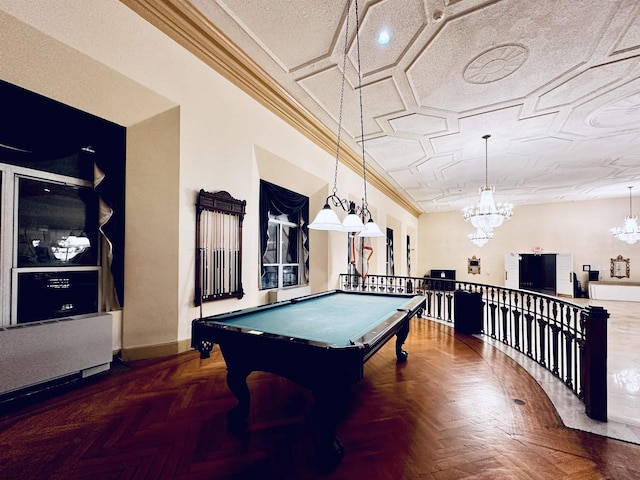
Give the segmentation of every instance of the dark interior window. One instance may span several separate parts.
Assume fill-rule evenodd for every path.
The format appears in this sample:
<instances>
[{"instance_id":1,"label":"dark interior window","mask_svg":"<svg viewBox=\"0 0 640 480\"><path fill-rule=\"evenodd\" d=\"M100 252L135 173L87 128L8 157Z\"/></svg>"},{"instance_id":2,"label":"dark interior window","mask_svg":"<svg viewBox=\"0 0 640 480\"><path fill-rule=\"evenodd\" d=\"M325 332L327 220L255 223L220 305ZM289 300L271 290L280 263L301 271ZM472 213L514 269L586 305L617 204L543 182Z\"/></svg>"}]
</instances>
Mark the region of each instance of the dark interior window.
<instances>
[{"instance_id":1,"label":"dark interior window","mask_svg":"<svg viewBox=\"0 0 640 480\"><path fill-rule=\"evenodd\" d=\"M124 253L126 128L6 82L0 80L0 98L4 99L0 120L0 163L17 166L94 183L94 172L99 171L101 180L95 185L95 191L111 212L108 222L101 227L111 248L110 264L102 267L110 269L119 306L124 306ZM88 190L80 189L72 193L68 191L53 191L49 201L35 190L30 190L31 185L24 184L23 199L30 205L19 213L25 216L20 220L26 228L16 232L20 258L14 266L26 267L54 265L97 265L95 227L90 223L98 218L86 216L94 201L83 193ZM64 217L49 223L44 220L45 215L62 211ZM25 250L38 247L41 257L34 260L33 253ZM4 204L3 209L13 209L13 205ZM18 228L18 219L13 219L14 228ZM45 205L46 210L40 209L36 204Z\"/></svg>"},{"instance_id":2,"label":"dark interior window","mask_svg":"<svg viewBox=\"0 0 640 480\"><path fill-rule=\"evenodd\" d=\"M18 218L18 267L73 265L97 265L98 227L97 229L98 205L97 196L93 189L25 178L19 178Z\"/></svg>"},{"instance_id":3,"label":"dark interior window","mask_svg":"<svg viewBox=\"0 0 640 480\"><path fill-rule=\"evenodd\" d=\"M19 273L18 278L18 298L17 323L20 324L90 313L98 311L98 270L90 271L44 272Z\"/></svg>"}]
</instances>

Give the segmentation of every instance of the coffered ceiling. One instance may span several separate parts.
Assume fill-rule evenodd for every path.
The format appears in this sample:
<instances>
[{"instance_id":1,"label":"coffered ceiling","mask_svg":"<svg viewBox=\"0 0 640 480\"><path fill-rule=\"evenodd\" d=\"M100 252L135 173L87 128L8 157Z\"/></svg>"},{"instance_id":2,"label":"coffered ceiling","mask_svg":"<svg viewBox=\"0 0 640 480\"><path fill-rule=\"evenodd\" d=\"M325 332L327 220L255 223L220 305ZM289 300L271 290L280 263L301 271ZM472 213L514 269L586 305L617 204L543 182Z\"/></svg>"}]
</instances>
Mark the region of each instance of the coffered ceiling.
<instances>
[{"instance_id":1,"label":"coffered ceiling","mask_svg":"<svg viewBox=\"0 0 640 480\"><path fill-rule=\"evenodd\" d=\"M485 182L485 144L482 136L488 133L488 181L496 186L496 200L521 205L629 196L627 186L635 186L634 196L640 194L640 1L628 0L358 0L358 14L361 57L364 139L369 167L419 213L457 210L478 200L478 188ZM346 23L346 0L163 0L171 6L154 23L170 23L169 17L181 16L201 38L208 36L207 27L228 39L252 60L307 113L334 132L337 128ZM360 134L355 43L355 15L352 3L349 27L342 138L358 153ZM181 30L163 28L185 45L190 42L183 33L190 29L182 25ZM383 30L389 33L389 43L381 46L376 39ZM122 0L137 10L144 0Z\"/></svg>"}]
</instances>

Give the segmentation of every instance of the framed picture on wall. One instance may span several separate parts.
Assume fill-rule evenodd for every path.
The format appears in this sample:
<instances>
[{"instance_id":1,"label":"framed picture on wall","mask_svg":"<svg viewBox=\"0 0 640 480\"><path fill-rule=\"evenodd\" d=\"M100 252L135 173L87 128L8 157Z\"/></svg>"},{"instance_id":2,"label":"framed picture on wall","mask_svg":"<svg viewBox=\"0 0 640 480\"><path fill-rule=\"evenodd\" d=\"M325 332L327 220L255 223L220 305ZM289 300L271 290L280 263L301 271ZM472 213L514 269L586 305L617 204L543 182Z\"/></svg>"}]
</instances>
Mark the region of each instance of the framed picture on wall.
<instances>
[{"instance_id":1,"label":"framed picture on wall","mask_svg":"<svg viewBox=\"0 0 640 480\"><path fill-rule=\"evenodd\" d=\"M589 272L591 270L591 266L589 265L583 265L582 268L583 272Z\"/></svg>"},{"instance_id":2,"label":"framed picture on wall","mask_svg":"<svg viewBox=\"0 0 640 480\"><path fill-rule=\"evenodd\" d=\"M468 258L468 273L471 274L480 274L480 259L478 258L474 255L472 258Z\"/></svg>"}]
</instances>

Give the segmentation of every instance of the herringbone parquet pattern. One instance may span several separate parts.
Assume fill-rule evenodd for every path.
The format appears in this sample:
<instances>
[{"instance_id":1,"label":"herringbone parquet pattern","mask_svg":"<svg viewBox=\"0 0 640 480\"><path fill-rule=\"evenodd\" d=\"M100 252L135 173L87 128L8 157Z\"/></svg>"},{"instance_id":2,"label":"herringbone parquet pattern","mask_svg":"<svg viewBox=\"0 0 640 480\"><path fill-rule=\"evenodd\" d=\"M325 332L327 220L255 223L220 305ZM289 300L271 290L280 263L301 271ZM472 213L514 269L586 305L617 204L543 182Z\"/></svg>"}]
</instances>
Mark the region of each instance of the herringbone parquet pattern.
<instances>
[{"instance_id":1,"label":"herringbone parquet pattern","mask_svg":"<svg viewBox=\"0 0 640 480\"><path fill-rule=\"evenodd\" d=\"M542 389L512 360L473 337L454 334L451 328L431 321L415 319L406 346L410 354L408 362L397 366L391 341L365 365L365 379L354 386L350 412L337 428L347 452L340 467L328 476L315 471L310 464L313 449L309 428L313 398L309 392L285 379L258 372L248 377L253 399L247 432L241 435L226 431L226 411L236 403L226 385L224 363L217 348L209 360L201 361L195 352L160 360L137 362L121 373L111 373L64 394L0 417L0 479L191 479L330 479L449 480L458 479L623 480L640 479L640 447L564 428Z\"/></svg>"}]
</instances>

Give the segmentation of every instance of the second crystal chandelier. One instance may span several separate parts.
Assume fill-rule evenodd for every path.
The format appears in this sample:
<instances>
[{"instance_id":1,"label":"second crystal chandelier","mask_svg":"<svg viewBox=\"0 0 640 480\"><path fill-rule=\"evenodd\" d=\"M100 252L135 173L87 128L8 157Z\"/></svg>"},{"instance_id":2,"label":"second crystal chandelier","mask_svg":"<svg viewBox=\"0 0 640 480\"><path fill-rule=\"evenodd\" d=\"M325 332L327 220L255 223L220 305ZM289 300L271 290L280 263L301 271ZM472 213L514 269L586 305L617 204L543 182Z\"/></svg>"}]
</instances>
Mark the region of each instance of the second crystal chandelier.
<instances>
[{"instance_id":1,"label":"second crystal chandelier","mask_svg":"<svg viewBox=\"0 0 640 480\"><path fill-rule=\"evenodd\" d=\"M474 234L470 234L469 237L475 244L481 246L487 243L492 236L493 229L500 226L506 220L511 218L513 210L512 204L508 203L495 203L493 196L495 189L494 185L489 185L488 180L488 140L491 135L487 134L482 137L485 141L485 183L483 187L480 187L480 200L477 204L463 208L463 215L464 219L472 224L478 231ZM477 237L483 237L479 242L475 241Z\"/></svg>"}]
</instances>

